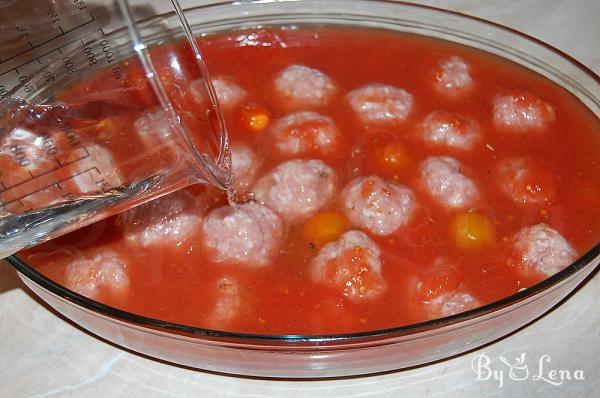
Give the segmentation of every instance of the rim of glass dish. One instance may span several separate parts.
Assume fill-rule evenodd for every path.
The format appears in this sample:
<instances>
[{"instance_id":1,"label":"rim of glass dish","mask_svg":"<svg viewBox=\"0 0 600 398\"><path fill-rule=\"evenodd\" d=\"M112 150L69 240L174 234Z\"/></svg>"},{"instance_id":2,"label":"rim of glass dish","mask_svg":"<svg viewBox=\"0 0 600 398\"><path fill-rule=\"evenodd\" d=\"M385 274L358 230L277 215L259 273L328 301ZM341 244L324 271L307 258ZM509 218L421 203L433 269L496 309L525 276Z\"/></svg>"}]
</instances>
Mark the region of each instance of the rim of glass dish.
<instances>
[{"instance_id":1,"label":"rim of glass dish","mask_svg":"<svg viewBox=\"0 0 600 398\"><path fill-rule=\"evenodd\" d=\"M304 335L290 334L266 334L234 332L203 328L147 317L106 305L76 293L51 280L31 267L16 255L4 259L18 272L49 292L83 308L126 323L131 323L157 331L171 333L173 338L180 336L192 337L201 340L209 338L231 342L247 343L251 342L310 343L344 342L349 343L374 339L381 340L390 337L408 336L427 331L435 330L469 320L476 320L481 317L538 295L573 276L587 267L592 266L594 259L600 256L600 241L570 265L557 273L528 288L496 301L458 314L417 323L388 328L349 333ZM509 27L481 18L458 12L425 5L392 0L370 0L377 3L385 3L448 14L483 24L518 36L522 39L543 47L564 59L588 76L600 84L600 77L587 67L569 55L538 39ZM238 1L222 1L189 8L189 11L227 5L235 6ZM241 4L281 2L282 1L255 0ZM147 18L152 19L171 14L167 13ZM283 0L293 2L297 0Z\"/></svg>"}]
</instances>

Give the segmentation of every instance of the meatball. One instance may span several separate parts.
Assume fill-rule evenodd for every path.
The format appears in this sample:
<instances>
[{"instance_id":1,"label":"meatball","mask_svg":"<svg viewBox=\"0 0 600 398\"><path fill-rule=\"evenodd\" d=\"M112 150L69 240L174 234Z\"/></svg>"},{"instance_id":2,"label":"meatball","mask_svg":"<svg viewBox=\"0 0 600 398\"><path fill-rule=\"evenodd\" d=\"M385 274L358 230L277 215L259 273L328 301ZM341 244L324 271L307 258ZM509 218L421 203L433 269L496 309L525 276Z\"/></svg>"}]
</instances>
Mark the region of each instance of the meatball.
<instances>
[{"instance_id":1,"label":"meatball","mask_svg":"<svg viewBox=\"0 0 600 398\"><path fill-rule=\"evenodd\" d=\"M420 132L420 138L427 143L435 146L464 151L472 150L481 139L481 135L477 123L468 118L444 111L435 111L427 116L421 125Z\"/></svg>"},{"instance_id":2,"label":"meatball","mask_svg":"<svg viewBox=\"0 0 600 398\"><path fill-rule=\"evenodd\" d=\"M11 209L18 214L31 208L39 208L62 198L63 192L52 187L38 192L28 197L32 190L26 182L31 180L32 176L39 176L56 167L55 159L49 155L45 145L51 145L53 151L58 150L48 134L40 135L28 130L20 128L16 128L1 138L0 153L0 180L2 188L10 187L10 192L3 193L2 200L4 211L8 213Z\"/></svg>"},{"instance_id":3,"label":"meatball","mask_svg":"<svg viewBox=\"0 0 600 398\"><path fill-rule=\"evenodd\" d=\"M104 147L86 140L71 132L67 133L60 131L47 131L40 135L21 128L12 130L4 139L0 147L0 162L1 182L11 190L2 199L8 205L6 210L21 213L30 209L38 209L76 198L82 195L100 192L123 185L119 168L115 165L111 153Z\"/></svg>"},{"instance_id":4,"label":"meatball","mask_svg":"<svg viewBox=\"0 0 600 398\"><path fill-rule=\"evenodd\" d=\"M257 173L262 163L261 159L247 146L242 144L236 144L231 146L230 151L231 149L232 170L235 175L235 188L239 191L246 191L254 181Z\"/></svg>"},{"instance_id":5,"label":"meatball","mask_svg":"<svg viewBox=\"0 0 600 398\"><path fill-rule=\"evenodd\" d=\"M218 77L213 77L211 81L215 90L220 106L225 110L231 110L237 106L247 97L247 91L238 85L230 78L222 76L216 76ZM204 81L201 79L190 82L190 89L193 97L196 102L201 103L207 100L207 96Z\"/></svg>"},{"instance_id":6,"label":"meatball","mask_svg":"<svg viewBox=\"0 0 600 398\"><path fill-rule=\"evenodd\" d=\"M409 188L399 185L387 182L377 176L355 178L344 188L341 194L344 213L354 225L368 230L374 234L382 236L389 235L409 222L417 206L415 196Z\"/></svg>"},{"instance_id":7,"label":"meatball","mask_svg":"<svg viewBox=\"0 0 600 398\"><path fill-rule=\"evenodd\" d=\"M78 258L68 264L65 269L65 285L70 289L80 294L89 298L95 298L103 291L107 291L114 295L122 295L128 290L129 284L129 279L126 271L127 267L126 262L115 253L111 251L103 251L97 253L93 258Z\"/></svg>"},{"instance_id":8,"label":"meatball","mask_svg":"<svg viewBox=\"0 0 600 398\"><path fill-rule=\"evenodd\" d=\"M425 267L421 271L415 286L415 297L430 319L438 318L453 315L479 306L482 304L466 290L461 282L461 275L459 271L459 264L451 259L439 257L429 267Z\"/></svg>"},{"instance_id":9,"label":"meatball","mask_svg":"<svg viewBox=\"0 0 600 398\"><path fill-rule=\"evenodd\" d=\"M435 87L440 92L451 95L456 95L471 87L473 83L468 64L461 58L457 56L452 56L441 64L435 75Z\"/></svg>"},{"instance_id":10,"label":"meatball","mask_svg":"<svg viewBox=\"0 0 600 398\"><path fill-rule=\"evenodd\" d=\"M438 296L432 300L425 303L429 315L432 319L454 315L481 306L481 303L469 293L461 290L445 293Z\"/></svg>"},{"instance_id":11,"label":"meatball","mask_svg":"<svg viewBox=\"0 0 600 398\"><path fill-rule=\"evenodd\" d=\"M214 308L209 314L207 318L208 327L216 329L221 329L232 322L237 317L240 312L242 301L240 294L240 284L238 280L228 275L217 280L214 286L217 290Z\"/></svg>"},{"instance_id":12,"label":"meatball","mask_svg":"<svg viewBox=\"0 0 600 398\"><path fill-rule=\"evenodd\" d=\"M552 105L531 93L526 91L514 90L512 92L500 95L495 98L493 104L493 118L494 122L497 127L517 132L541 130L551 123L555 120L555 111Z\"/></svg>"},{"instance_id":13,"label":"meatball","mask_svg":"<svg viewBox=\"0 0 600 398\"><path fill-rule=\"evenodd\" d=\"M134 208L119 215L116 222L120 226L127 241L145 247L149 247L157 245L172 244L178 246L195 231L199 229L202 221L202 215L206 212L208 204L200 205L191 193L181 190Z\"/></svg>"},{"instance_id":14,"label":"meatball","mask_svg":"<svg viewBox=\"0 0 600 398\"><path fill-rule=\"evenodd\" d=\"M321 249L318 255L311 261L311 273L313 280L317 283L326 285L336 290L344 296L353 301L359 301L367 299L372 299L383 293L386 288L386 284L381 273L380 249L366 234L360 231L353 230L345 233L336 241L325 244Z\"/></svg>"},{"instance_id":15,"label":"meatball","mask_svg":"<svg viewBox=\"0 0 600 398\"><path fill-rule=\"evenodd\" d=\"M282 100L286 108L295 109L310 107L319 107L327 104L334 95L336 88L331 79L320 70L301 65L294 64L289 66L278 75L275 81L275 87Z\"/></svg>"},{"instance_id":16,"label":"meatball","mask_svg":"<svg viewBox=\"0 0 600 398\"><path fill-rule=\"evenodd\" d=\"M284 227L283 222L279 216L267 207L253 202L235 206L224 206L211 211L205 218L202 224L203 244L210 258L217 263L228 262L257 267L267 266L277 252L283 239Z\"/></svg>"},{"instance_id":17,"label":"meatball","mask_svg":"<svg viewBox=\"0 0 600 398\"><path fill-rule=\"evenodd\" d=\"M511 242L512 246L512 255L509 259L509 264L515 265L525 274L542 274L546 276L550 276L558 272L566 267L576 260L577 256L577 252L561 234L548 225L543 223L521 229L513 238Z\"/></svg>"},{"instance_id":18,"label":"meatball","mask_svg":"<svg viewBox=\"0 0 600 398\"><path fill-rule=\"evenodd\" d=\"M172 141L176 139L175 132L168 115L164 110L159 109L157 110L144 112L134 123L134 129L144 144L148 147L154 148L162 143Z\"/></svg>"},{"instance_id":19,"label":"meatball","mask_svg":"<svg viewBox=\"0 0 600 398\"><path fill-rule=\"evenodd\" d=\"M40 174L44 171L46 167L51 166L52 161L47 154L48 153L44 144L54 146L48 135L39 135L25 129L19 128L15 128L8 134L2 137L0 148L0 167L3 172L2 177L4 179L8 178L13 181L5 183L5 185L11 185L30 178L28 171L35 175Z\"/></svg>"},{"instance_id":20,"label":"meatball","mask_svg":"<svg viewBox=\"0 0 600 398\"><path fill-rule=\"evenodd\" d=\"M64 169L70 178L62 183L75 196L99 192L118 187L124 184L119 170L114 163L113 158L108 149L96 144L85 145L86 158L75 164L71 164Z\"/></svg>"},{"instance_id":21,"label":"meatball","mask_svg":"<svg viewBox=\"0 0 600 398\"><path fill-rule=\"evenodd\" d=\"M299 160L295 159L281 163L257 182L253 190L255 197L258 202L267 206L278 213L286 222L292 223L309 218L330 201L333 196L336 179L336 172L320 160Z\"/></svg>"},{"instance_id":22,"label":"meatball","mask_svg":"<svg viewBox=\"0 0 600 398\"><path fill-rule=\"evenodd\" d=\"M557 177L551 167L530 157L515 157L500 161L495 169L495 179L500 190L515 203L521 205L536 205L549 204L553 202L557 196L558 184Z\"/></svg>"},{"instance_id":23,"label":"meatball","mask_svg":"<svg viewBox=\"0 0 600 398\"><path fill-rule=\"evenodd\" d=\"M429 194L446 207L455 209L467 207L473 205L479 197L478 189L473 181L461 173L460 168L460 164L455 158L443 156L444 157L428 157L420 166L420 178L422 184Z\"/></svg>"},{"instance_id":24,"label":"meatball","mask_svg":"<svg viewBox=\"0 0 600 398\"><path fill-rule=\"evenodd\" d=\"M290 114L276 121L270 130L270 136L276 151L281 154L287 156L318 155L330 155L338 149L340 134L332 119L314 112L305 111Z\"/></svg>"},{"instance_id":25,"label":"meatball","mask_svg":"<svg viewBox=\"0 0 600 398\"><path fill-rule=\"evenodd\" d=\"M371 84L355 90L348 93L347 99L351 107L362 123L366 125L394 125L405 121L413 108L413 96L405 90L388 85L380 84Z\"/></svg>"}]
</instances>

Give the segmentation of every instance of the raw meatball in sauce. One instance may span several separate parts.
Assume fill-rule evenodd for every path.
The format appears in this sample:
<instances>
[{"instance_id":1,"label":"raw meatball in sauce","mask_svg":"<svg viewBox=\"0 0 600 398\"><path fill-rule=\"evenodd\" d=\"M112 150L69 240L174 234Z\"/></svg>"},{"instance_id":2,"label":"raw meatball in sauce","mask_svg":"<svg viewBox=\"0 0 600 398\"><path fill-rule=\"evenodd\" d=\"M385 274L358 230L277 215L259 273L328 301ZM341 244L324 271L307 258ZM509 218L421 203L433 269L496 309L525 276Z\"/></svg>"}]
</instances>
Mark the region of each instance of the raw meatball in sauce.
<instances>
[{"instance_id":1,"label":"raw meatball in sauce","mask_svg":"<svg viewBox=\"0 0 600 398\"><path fill-rule=\"evenodd\" d=\"M220 106L225 110L229 110L239 105L244 100L247 95L247 92L233 81L233 79L221 76L215 77L211 80L217 96ZM204 86L204 82L201 80L198 80L191 82L190 87L191 92L196 102L201 103L207 100Z\"/></svg>"},{"instance_id":2,"label":"raw meatball in sauce","mask_svg":"<svg viewBox=\"0 0 600 398\"><path fill-rule=\"evenodd\" d=\"M515 203L521 205L534 205L551 204L556 199L558 188L558 183L556 175L550 166L545 164L530 157L515 157L500 161L495 171L496 180L499 187L502 192Z\"/></svg>"},{"instance_id":3,"label":"raw meatball in sauce","mask_svg":"<svg viewBox=\"0 0 600 398\"><path fill-rule=\"evenodd\" d=\"M315 112L304 111L290 114L276 121L270 129L270 134L271 140L276 151L285 156L320 155L330 155L336 152L339 146L340 134L335 124L331 118L319 114Z\"/></svg>"},{"instance_id":4,"label":"raw meatball in sauce","mask_svg":"<svg viewBox=\"0 0 600 398\"><path fill-rule=\"evenodd\" d=\"M400 88L388 85L380 84L371 84L350 92L346 97L351 107L361 122L365 125L395 125L406 120L410 113L413 107L413 96L408 92Z\"/></svg>"},{"instance_id":5,"label":"raw meatball in sauce","mask_svg":"<svg viewBox=\"0 0 600 398\"><path fill-rule=\"evenodd\" d=\"M457 56L453 56L441 64L435 75L436 89L440 92L452 96L460 94L472 86L473 82L470 72L470 67L463 59Z\"/></svg>"},{"instance_id":6,"label":"raw meatball in sauce","mask_svg":"<svg viewBox=\"0 0 600 398\"><path fill-rule=\"evenodd\" d=\"M515 91L497 96L494 100L493 105L493 119L496 126L505 129L517 132L541 130L555 120L555 111L553 106L530 92L515 90Z\"/></svg>"},{"instance_id":7,"label":"raw meatball in sauce","mask_svg":"<svg viewBox=\"0 0 600 398\"><path fill-rule=\"evenodd\" d=\"M107 291L114 295L118 296L126 293L129 286L129 280L126 270L127 267L125 262L117 253L110 251L102 251L96 253L92 258L78 258L68 264L65 269L65 283L68 288L80 294L89 298L95 298L103 291Z\"/></svg>"},{"instance_id":8,"label":"raw meatball in sauce","mask_svg":"<svg viewBox=\"0 0 600 398\"><path fill-rule=\"evenodd\" d=\"M420 166L420 176L421 182L427 192L445 207L452 208L463 208L473 205L479 197L478 189L473 181L460 172L460 164L455 158L443 156L445 157L431 157L426 159Z\"/></svg>"},{"instance_id":9,"label":"raw meatball in sauce","mask_svg":"<svg viewBox=\"0 0 600 398\"><path fill-rule=\"evenodd\" d=\"M213 287L217 290L216 297L216 301L213 310L208 315L206 321L209 328L222 328L236 319L240 312L240 308L242 304L242 299L240 293L240 283L235 277L226 276L217 280Z\"/></svg>"},{"instance_id":10,"label":"raw meatball in sauce","mask_svg":"<svg viewBox=\"0 0 600 398\"><path fill-rule=\"evenodd\" d=\"M169 141L175 139L175 133L170 121L167 113L160 109L158 110L148 111L142 114L134 123L134 129L142 141L147 147L152 148Z\"/></svg>"},{"instance_id":11,"label":"raw meatball in sauce","mask_svg":"<svg viewBox=\"0 0 600 398\"><path fill-rule=\"evenodd\" d=\"M235 177L235 186L236 190L243 192L247 190L255 180L257 172L262 163L261 159L257 156L255 152L247 146L242 144L235 144L230 147L231 153L232 167Z\"/></svg>"},{"instance_id":12,"label":"raw meatball in sauce","mask_svg":"<svg viewBox=\"0 0 600 398\"><path fill-rule=\"evenodd\" d=\"M463 312L480 306L482 304L469 293L464 291L458 290L458 291L446 293L440 295L431 300L426 303L427 309L431 319L436 319L436 318L449 316Z\"/></svg>"},{"instance_id":13,"label":"raw meatball in sauce","mask_svg":"<svg viewBox=\"0 0 600 398\"><path fill-rule=\"evenodd\" d=\"M577 257L577 253L567 240L558 232L548 225L543 223L521 229L512 239L512 254L509 258L509 264L515 266L526 275L539 274L550 276L560 271L572 263Z\"/></svg>"},{"instance_id":14,"label":"raw meatball in sauce","mask_svg":"<svg viewBox=\"0 0 600 398\"><path fill-rule=\"evenodd\" d=\"M336 241L325 244L311 263L313 280L317 283L326 285L338 291L352 301L359 301L377 297L387 288L381 272L380 248L364 232L354 230L345 233Z\"/></svg>"},{"instance_id":15,"label":"raw meatball in sauce","mask_svg":"<svg viewBox=\"0 0 600 398\"><path fill-rule=\"evenodd\" d=\"M442 111L435 111L427 116L421 125L420 132L420 136L421 140L433 146L463 151L468 151L473 149L477 143L481 141L481 136L478 125L471 119L448 112Z\"/></svg>"},{"instance_id":16,"label":"raw meatball in sauce","mask_svg":"<svg viewBox=\"0 0 600 398\"><path fill-rule=\"evenodd\" d=\"M293 109L297 109L315 107L326 105L330 100L337 89L329 77L320 70L301 65L294 64L289 66L280 73L275 81L275 86L276 90L280 96L283 104L286 108Z\"/></svg>"},{"instance_id":17,"label":"raw meatball in sauce","mask_svg":"<svg viewBox=\"0 0 600 398\"><path fill-rule=\"evenodd\" d=\"M422 270L417 280L415 287L415 297L420 305L425 309L429 319L433 319L452 315L472 309L482 304L466 290L461 282L460 273L457 264L454 264L445 258L441 257L435 260L432 265Z\"/></svg>"},{"instance_id":18,"label":"raw meatball in sauce","mask_svg":"<svg viewBox=\"0 0 600 398\"><path fill-rule=\"evenodd\" d=\"M30 178L29 172L35 175L41 174L52 162L46 154L44 144L48 137L41 136L31 131L20 128L15 128L7 134L2 137L2 141L0 145L0 166L3 173L2 177L6 185L15 185L22 181Z\"/></svg>"},{"instance_id":19,"label":"raw meatball in sauce","mask_svg":"<svg viewBox=\"0 0 600 398\"><path fill-rule=\"evenodd\" d=\"M201 203L201 197L197 198L185 190L181 190L147 203L120 214L117 219L117 225L121 226L125 239L129 242L143 247L160 246L167 242L178 245L201 226L202 218L208 208L208 203Z\"/></svg>"},{"instance_id":20,"label":"raw meatball in sauce","mask_svg":"<svg viewBox=\"0 0 600 398\"><path fill-rule=\"evenodd\" d=\"M351 181L344 189L341 194L344 213L354 225L366 229L374 234L382 236L389 235L409 222L416 208L417 203L413 193L409 188L385 181L376 175L367 177L359 177Z\"/></svg>"},{"instance_id":21,"label":"raw meatball in sauce","mask_svg":"<svg viewBox=\"0 0 600 398\"><path fill-rule=\"evenodd\" d=\"M306 219L315 213L329 202L333 196L336 180L336 172L320 160L300 160L296 159L284 162L275 167L271 172L261 178L256 184L253 191L258 202L265 205L275 211L287 222L291 223Z\"/></svg>"},{"instance_id":22,"label":"raw meatball in sauce","mask_svg":"<svg viewBox=\"0 0 600 398\"><path fill-rule=\"evenodd\" d=\"M210 258L214 261L219 263L228 262L246 265L254 267L262 267L268 265L277 253L283 238L284 228L283 222L279 216L268 208L253 202L235 206L225 206L215 209L208 214L202 223L203 243Z\"/></svg>"},{"instance_id":23,"label":"raw meatball in sauce","mask_svg":"<svg viewBox=\"0 0 600 398\"><path fill-rule=\"evenodd\" d=\"M114 161L109 150L98 144L90 144L85 146L85 150L88 158L87 162L94 165L94 169L95 173L90 172L82 173L76 175L80 167L70 166L66 168L67 174L76 176L63 183L70 190L73 195L78 196L83 194L94 193L107 190L111 188L115 188L123 184L121 174ZM68 159L65 163L69 163Z\"/></svg>"},{"instance_id":24,"label":"raw meatball in sauce","mask_svg":"<svg viewBox=\"0 0 600 398\"><path fill-rule=\"evenodd\" d=\"M82 195L100 192L123 185L121 173L108 149L77 135L71 131L67 133L56 130L45 131L41 134L20 128L15 128L3 138L0 148L0 178L3 190L7 186L11 187L10 196L2 198L7 211L21 212L63 202ZM55 172L57 182L40 189L36 179ZM31 184L37 187L32 190Z\"/></svg>"}]
</instances>

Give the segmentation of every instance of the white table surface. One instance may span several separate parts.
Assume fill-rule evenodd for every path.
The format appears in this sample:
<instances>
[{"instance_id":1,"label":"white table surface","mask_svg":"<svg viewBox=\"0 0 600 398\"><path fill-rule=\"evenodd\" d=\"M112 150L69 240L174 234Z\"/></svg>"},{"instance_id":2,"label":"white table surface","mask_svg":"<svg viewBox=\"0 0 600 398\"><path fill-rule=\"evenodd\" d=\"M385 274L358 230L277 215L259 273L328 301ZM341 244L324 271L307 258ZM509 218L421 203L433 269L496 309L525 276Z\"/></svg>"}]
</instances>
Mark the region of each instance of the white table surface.
<instances>
[{"instance_id":1,"label":"white table surface","mask_svg":"<svg viewBox=\"0 0 600 398\"><path fill-rule=\"evenodd\" d=\"M600 274L594 277L574 295L546 316L518 332L482 349L428 366L375 376L319 381L279 381L219 375L177 367L125 352L100 340L60 318L53 312L39 303L19 280L10 266L0 263L0 398L41 397L201 397L396 397L407 396L448 397L537 396L560 397L598 397L600 391ZM472 14L512 27L541 39L573 56L600 75L600 0L480 0L430 0L418 2ZM471 367L472 360L483 353L491 359L490 369L505 371L502 387L497 380L479 380ZM551 362L545 362L542 371L546 376L551 369L570 371L572 376L584 376L584 380L568 380L557 386L532 377L540 372L539 363L546 354ZM508 376L508 368L500 361L501 355L512 362L523 352L531 375L525 381L515 381Z\"/></svg>"}]
</instances>

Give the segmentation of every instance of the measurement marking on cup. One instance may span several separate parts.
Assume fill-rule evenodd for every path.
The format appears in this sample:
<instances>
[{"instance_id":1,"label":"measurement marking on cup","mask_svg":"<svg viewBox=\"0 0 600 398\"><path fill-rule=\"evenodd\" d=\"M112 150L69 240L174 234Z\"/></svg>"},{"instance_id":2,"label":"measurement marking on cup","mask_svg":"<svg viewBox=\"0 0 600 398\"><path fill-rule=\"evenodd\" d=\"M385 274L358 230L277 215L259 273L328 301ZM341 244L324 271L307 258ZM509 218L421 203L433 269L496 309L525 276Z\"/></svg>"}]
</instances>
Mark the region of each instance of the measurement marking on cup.
<instances>
[{"instance_id":1,"label":"measurement marking on cup","mask_svg":"<svg viewBox=\"0 0 600 398\"><path fill-rule=\"evenodd\" d=\"M28 197L37 193L45 190L54 186L59 186L56 184L60 184L71 179L73 179L83 174L87 173L91 171L95 171L99 173L98 168L94 166L74 174L66 178L51 183L34 190L30 191L26 194L5 202L5 206L15 202L22 204L21 199ZM28 180L31 181L33 180Z\"/></svg>"},{"instance_id":2,"label":"measurement marking on cup","mask_svg":"<svg viewBox=\"0 0 600 398\"><path fill-rule=\"evenodd\" d=\"M99 31L98 27L95 23L94 25L95 19L90 13L90 20L65 31L42 42L35 45L31 44L31 48L27 48L22 51L2 60L0 63L0 76L14 69L13 62L9 61L20 61L23 56L31 52L32 55L17 67L19 67L28 63L35 59L35 56L41 57L55 51L60 46L65 46L84 37L88 36ZM55 45L51 46L51 50L46 52L42 55L38 54L33 55L32 51L33 50L47 45L54 41L59 41ZM73 32L82 30L82 32ZM88 29L92 26L92 30Z\"/></svg>"},{"instance_id":3,"label":"measurement marking on cup","mask_svg":"<svg viewBox=\"0 0 600 398\"><path fill-rule=\"evenodd\" d=\"M36 176L29 172L32 177L33 178L10 186L6 186L5 184L1 183L2 187L2 190L0 190L0 193L4 192L22 185L26 184L35 179L39 179L42 177L46 176L59 170L62 168L85 159L90 156L87 148L83 148L85 153L84 155L78 158L65 163L62 163L56 159L60 166L53 168L42 173ZM90 169L96 168L95 166Z\"/></svg>"}]
</instances>

